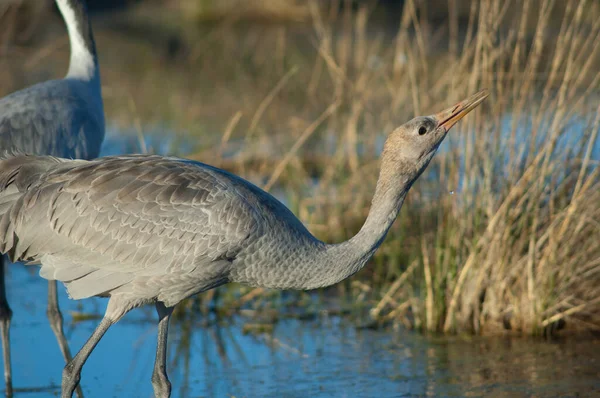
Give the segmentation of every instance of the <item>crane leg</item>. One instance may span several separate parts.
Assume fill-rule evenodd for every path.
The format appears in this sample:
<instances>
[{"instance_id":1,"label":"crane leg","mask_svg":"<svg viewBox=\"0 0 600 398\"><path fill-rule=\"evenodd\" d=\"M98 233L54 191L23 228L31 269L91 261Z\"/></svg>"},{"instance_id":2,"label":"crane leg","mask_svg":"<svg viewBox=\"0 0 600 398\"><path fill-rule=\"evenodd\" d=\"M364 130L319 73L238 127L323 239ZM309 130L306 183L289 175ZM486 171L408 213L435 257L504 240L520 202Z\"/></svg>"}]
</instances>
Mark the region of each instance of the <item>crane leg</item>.
<instances>
[{"instance_id":1,"label":"crane leg","mask_svg":"<svg viewBox=\"0 0 600 398\"><path fill-rule=\"evenodd\" d=\"M48 280L48 298L47 315L50 326L56 338L63 357L66 363L68 363L73 359L63 330L63 317L58 305L57 282L53 280ZM80 385L77 385L75 392L78 398L83 398L83 393Z\"/></svg>"},{"instance_id":2,"label":"crane leg","mask_svg":"<svg viewBox=\"0 0 600 398\"><path fill-rule=\"evenodd\" d=\"M152 383L155 395L156 398L169 398L171 394L171 384L168 378L166 370L166 359L168 328L171 315L173 311L173 307L167 307L161 302L157 302L156 305L159 321L158 326L157 352L152 377Z\"/></svg>"},{"instance_id":3,"label":"crane leg","mask_svg":"<svg viewBox=\"0 0 600 398\"><path fill-rule=\"evenodd\" d=\"M5 280L5 257L0 254L0 329L2 341L5 387L5 395L8 397L12 397L13 393L12 382L11 357L10 344L10 337L9 332L12 316L12 312L10 308L6 297Z\"/></svg>"},{"instance_id":4,"label":"crane leg","mask_svg":"<svg viewBox=\"0 0 600 398\"><path fill-rule=\"evenodd\" d=\"M93 333L81 349L76 355L65 367L63 371L62 386L61 398L71 398L74 391L79 383L80 379L81 370L84 364L95 347L106 332L116 321L106 317L104 317Z\"/></svg>"}]
</instances>

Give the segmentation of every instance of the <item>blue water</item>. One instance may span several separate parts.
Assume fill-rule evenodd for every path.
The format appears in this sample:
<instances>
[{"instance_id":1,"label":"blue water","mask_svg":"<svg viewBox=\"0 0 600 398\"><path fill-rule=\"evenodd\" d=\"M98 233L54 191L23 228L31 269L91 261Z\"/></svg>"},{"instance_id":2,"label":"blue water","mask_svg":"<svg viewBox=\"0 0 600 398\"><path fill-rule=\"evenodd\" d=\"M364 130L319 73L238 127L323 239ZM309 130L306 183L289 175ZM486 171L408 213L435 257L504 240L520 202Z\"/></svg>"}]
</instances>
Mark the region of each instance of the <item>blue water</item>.
<instances>
[{"instance_id":1,"label":"blue water","mask_svg":"<svg viewBox=\"0 0 600 398\"><path fill-rule=\"evenodd\" d=\"M314 321L284 320L277 322L272 332L255 335L243 334L242 326L253 319L238 317L231 320L204 322L200 313L195 321L172 323L169 342L169 371L174 397L381 397L424 396L600 396L600 342L591 340L554 342L495 338L428 338L409 331L358 329L343 319L324 315ZM27 397L57 396L64 362L45 316L47 284L37 274L37 267L17 264L7 267L8 298L14 312L12 327L13 381L18 396ZM133 310L108 331L84 367L81 383L86 397L152 397L150 378L153 367L156 333L156 317L152 307ZM102 315L107 300L98 298L76 302L68 299L61 285L60 303L65 319L65 332L73 352L81 347L97 323L95 319L72 323L72 311Z\"/></svg>"},{"instance_id":2,"label":"blue water","mask_svg":"<svg viewBox=\"0 0 600 398\"><path fill-rule=\"evenodd\" d=\"M143 136L139 136L135 130L124 130L110 124L107 128L106 136L102 146L101 156L107 156L136 153L151 153L168 155L189 153L191 149L198 146L196 142L187 135L177 133L167 127L161 125L151 126L147 126L144 131Z\"/></svg>"}]
</instances>

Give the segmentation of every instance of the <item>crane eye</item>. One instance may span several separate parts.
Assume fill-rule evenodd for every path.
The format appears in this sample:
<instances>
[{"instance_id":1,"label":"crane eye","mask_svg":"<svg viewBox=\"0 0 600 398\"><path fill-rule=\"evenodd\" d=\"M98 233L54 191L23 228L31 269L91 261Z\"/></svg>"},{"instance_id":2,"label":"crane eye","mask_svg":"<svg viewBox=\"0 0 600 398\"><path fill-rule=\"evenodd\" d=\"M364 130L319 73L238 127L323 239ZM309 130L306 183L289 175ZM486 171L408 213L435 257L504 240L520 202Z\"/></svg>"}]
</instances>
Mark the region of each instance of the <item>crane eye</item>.
<instances>
[{"instance_id":1,"label":"crane eye","mask_svg":"<svg viewBox=\"0 0 600 398\"><path fill-rule=\"evenodd\" d=\"M418 133L419 135L423 135L426 134L427 130L426 127L423 126L419 128Z\"/></svg>"}]
</instances>

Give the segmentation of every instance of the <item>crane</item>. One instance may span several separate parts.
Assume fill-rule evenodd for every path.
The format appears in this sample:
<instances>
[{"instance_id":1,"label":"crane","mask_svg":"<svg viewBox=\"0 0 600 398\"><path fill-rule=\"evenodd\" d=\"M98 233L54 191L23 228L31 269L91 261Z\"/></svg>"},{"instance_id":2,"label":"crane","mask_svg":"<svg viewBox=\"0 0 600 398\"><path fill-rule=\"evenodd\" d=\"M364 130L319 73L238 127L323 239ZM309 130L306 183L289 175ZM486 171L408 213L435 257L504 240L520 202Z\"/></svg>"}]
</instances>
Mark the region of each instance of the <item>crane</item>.
<instances>
[{"instance_id":1,"label":"crane","mask_svg":"<svg viewBox=\"0 0 600 398\"><path fill-rule=\"evenodd\" d=\"M6 154L0 161L0 252L9 254L13 260L26 260L41 266L40 275L45 279L63 281L72 300L108 295L107 308L103 318L87 342L63 370L62 398L70 397L79 382L81 370L88 357L107 330L129 311L144 304L154 303L158 314L158 337L152 384L156 397L170 397L171 387L166 370L168 324L174 307L186 298L230 282L237 282L257 287L307 290L333 285L361 270L381 244L397 216L411 186L426 168L451 127L487 97L487 91L482 91L436 115L415 118L391 132L386 140L381 158L380 172L368 217L359 232L346 242L328 245L314 237L288 208L271 195L238 176L205 164L189 160L151 155L111 156L90 161L61 159L56 157Z\"/></svg>"},{"instance_id":2,"label":"crane","mask_svg":"<svg viewBox=\"0 0 600 398\"><path fill-rule=\"evenodd\" d=\"M98 62L93 34L87 12L87 6L84 0L55 0L67 26L71 49L69 68L65 78L43 82L13 93L0 100L0 149L42 155L48 155L72 158L92 159L98 156L105 132L104 115ZM0 329L2 340L5 382L7 395L12 395L12 379L9 330L12 313L7 301L4 277L4 257L0 255ZM56 287L56 281L48 281L48 308L47 312L51 327L57 338L61 351L66 362L70 361L71 357L62 328L62 316L59 311Z\"/></svg>"}]
</instances>

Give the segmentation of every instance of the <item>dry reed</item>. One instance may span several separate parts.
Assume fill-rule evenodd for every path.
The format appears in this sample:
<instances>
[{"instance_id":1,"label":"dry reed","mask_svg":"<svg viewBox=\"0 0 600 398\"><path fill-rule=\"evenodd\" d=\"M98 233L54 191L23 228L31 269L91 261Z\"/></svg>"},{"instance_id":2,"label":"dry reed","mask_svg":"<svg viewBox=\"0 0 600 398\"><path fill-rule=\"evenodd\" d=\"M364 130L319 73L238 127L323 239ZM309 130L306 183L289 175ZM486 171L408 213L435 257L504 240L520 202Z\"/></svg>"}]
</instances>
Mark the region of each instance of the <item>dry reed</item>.
<instances>
[{"instance_id":1,"label":"dry reed","mask_svg":"<svg viewBox=\"0 0 600 398\"><path fill-rule=\"evenodd\" d=\"M317 120L328 125L312 146L300 150L305 136L294 133L289 151L269 152L268 159L281 158L292 181L280 181L279 188L293 197L293 190L300 192L292 202L305 222L322 237L335 240L346 238L358 229L367 212L375 178L378 131L387 132L411 115L435 111L484 86L494 92L484 109L475 113L455 132L433 166L411 194L402 215L371 267L358 276L378 287L360 295L372 304L372 317L387 321L394 319L428 331L490 333L508 329L529 334L551 333L567 324L573 329L596 330L600 325L600 250L597 243L600 237L600 187L597 156L599 70L598 65L600 25L597 18L583 18L584 13L599 13L599 6L583 1L568 1L556 26L556 3L549 0L540 1L536 12L528 2L473 1L467 27L458 32L456 24L436 30L423 15L422 2L407 0L394 45L385 47L382 37L368 37L368 5L351 14L348 3L341 3L342 13L331 12L311 2L317 55L310 73L299 72L297 79L309 78L306 92L284 89L280 97L293 94L307 108L313 103L337 105ZM316 188L302 159L323 153ZM333 148L322 145L329 137L337 143ZM450 29L447 44L438 40ZM302 192L319 193L301 200ZM449 15L458 14L451 1ZM262 129L271 140L269 126ZM297 182L300 175L307 185ZM279 166L274 175L283 174Z\"/></svg>"}]
</instances>

